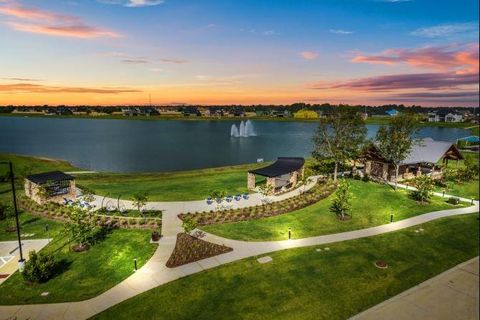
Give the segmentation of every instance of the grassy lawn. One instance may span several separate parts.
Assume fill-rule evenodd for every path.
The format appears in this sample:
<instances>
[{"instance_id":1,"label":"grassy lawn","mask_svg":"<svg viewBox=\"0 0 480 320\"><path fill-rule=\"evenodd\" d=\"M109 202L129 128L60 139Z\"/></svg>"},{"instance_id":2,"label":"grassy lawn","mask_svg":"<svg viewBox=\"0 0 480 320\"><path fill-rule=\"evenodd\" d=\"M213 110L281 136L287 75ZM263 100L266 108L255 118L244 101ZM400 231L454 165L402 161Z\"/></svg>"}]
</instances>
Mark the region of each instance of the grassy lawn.
<instances>
[{"instance_id":1,"label":"grassy lawn","mask_svg":"<svg viewBox=\"0 0 480 320\"><path fill-rule=\"evenodd\" d=\"M127 174L105 173L77 175L77 185L87 187L99 195L107 195L115 198L119 196L123 199L131 199L135 193L149 193L149 201L170 201L199 200L207 198L212 190L224 190L231 194L247 192L247 171L256 168L267 165L263 164L252 164L185 171L162 173L143 173ZM29 174L55 170L68 171L77 171L81 170L64 161L52 160L9 154L0 154L0 161L5 160L13 161L15 173L18 178ZM9 186L2 183L0 187L0 200L2 200L1 191ZM22 181L17 180L18 188L23 188ZM0 174L6 172L6 166L0 169ZM261 176L257 180L261 182Z\"/></svg>"},{"instance_id":2,"label":"grassy lawn","mask_svg":"<svg viewBox=\"0 0 480 320\"><path fill-rule=\"evenodd\" d=\"M334 319L346 319L458 264L478 255L479 246L478 242L479 232L477 214L449 217L404 230L377 236L327 245L330 251L315 252L317 247L308 247L281 251L269 254L274 259L271 263L259 264L254 257L199 273L164 285L132 298L97 315L94 319L136 319L139 315L144 319ZM382 271L373 265L378 258L388 262L389 268ZM425 231L421 233L413 232L421 226Z\"/></svg>"},{"instance_id":3,"label":"grassy lawn","mask_svg":"<svg viewBox=\"0 0 480 320\"><path fill-rule=\"evenodd\" d=\"M106 238L95 245L85 252L77 253L70 251L67 238L59 230L53 230L54 237L52 242L44 248L41 252L53 253L57 261L61 261L64 268L59 275L45 283L32 285L24 282L22 276L17 272L0 286L0 290L4 292L0 304L19 304L46 303L83 300L93 297L110 288L132 274L133 266L133 259L137 257L138 267L142 266L151 257L157 246L149 244L150 231L117 229L106 235ZM50 293L47 297L41 297L40 294L46 291Z\"/></svg>"},{"instance_id":4,"label":"grassy lawn","mask_svg":"<svg viewBox=\"0 0 480 320\"><path fill-rule=\"evenodd\" d=\"M352 219L347 221L339 221L329 209L333 196L306 208L290 213L268 218L242 222L210 225L201 227L204 231L228 238L234 239L258 241L263 240L283 240L288 238L288 227L292 229L292 238L301 238L360 229L388 223L390 219L390 214L393 213L395 221L404 219L428 212L458 207L446 203L445 199L434 197L429 204L421 205L409 198L406 191L402 190L395 191L390 187L372 182L364 182L351 179L351 191L354 196L352 203Z\"/></svg>"},{"instance_id":5,"label":"grassy lawn","mask_svg":"<svg viewBox=\"0 0 480 320\"><path fill-rule=\"evenodd\" d=\"M97 174L79 175L76 182L81 186L85 186L99 195L107 195L110 197L116 197L120 196L123 199L129 199L136 193L141 193L145 192L149 194L149 201L175 201L198 200L207 198L212 190L225 190L230 194L242 193L247 191L247 171L266 164L252 164L248 165L244 165L186 171L181 172L161 173L121 174Z\"/></svg>"},{"instance_id":6,"label":"grassy lawn","mask_svg":"<svg viewBox=\"0 0 480 320\"><path fill-rule=\"evenodd\" d=\"M451 184L447 193L453 195L470 199L474 199L479 200L479 183L478 178L468 182L458 183L456 182ZM479 154L472 152L461 152L465 159L471 159L475 162L479 162ZM455 161L448 162L448 167L455 168L457 165ZM437 186L435 191L441 192L445 189ZM464 166L464 160L460 160L458 166Z\"/></svg>"}]
</instances>

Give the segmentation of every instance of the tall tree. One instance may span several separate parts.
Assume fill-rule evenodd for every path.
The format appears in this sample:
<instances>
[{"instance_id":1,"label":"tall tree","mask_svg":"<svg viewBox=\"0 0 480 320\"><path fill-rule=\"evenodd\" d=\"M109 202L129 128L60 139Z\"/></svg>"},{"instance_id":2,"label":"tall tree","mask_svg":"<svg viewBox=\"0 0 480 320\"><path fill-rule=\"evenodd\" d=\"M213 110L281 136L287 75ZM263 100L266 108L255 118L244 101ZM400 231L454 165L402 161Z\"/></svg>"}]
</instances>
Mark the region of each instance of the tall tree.
<instances>
[{"instance_id":1,"label":"tall tree","mask_svg":"<svg viewBox=\"0 0 480 320\"><path fill-rule=\"evenodd\" d=\"M313 157L318 161L330 160L334 162L334 181L337 181L337 177L339 165L344 163L348 160L355 159L364 146L367 130L363 119L359 110L351 107L338 107L333 109L332 113L326 117L320 119L318 128L313 138L314 145L314 149L312 153Z\"/></svg>"},{"instance_id":2,"label":"tall tree","mask_svg":"<svg viewBox=\"0 0 480 320\"><path fill-rule=\"evenodd\" d=\"M408 156L415 141L413 137L418 130L414 116L408 113L405 113L392 118L388 124L388 125L381 126L376 135L377 148L383 158L393 164L395 171L395 190L397 190L397 183L400 163Z\"/></svg>"}]
</instances>

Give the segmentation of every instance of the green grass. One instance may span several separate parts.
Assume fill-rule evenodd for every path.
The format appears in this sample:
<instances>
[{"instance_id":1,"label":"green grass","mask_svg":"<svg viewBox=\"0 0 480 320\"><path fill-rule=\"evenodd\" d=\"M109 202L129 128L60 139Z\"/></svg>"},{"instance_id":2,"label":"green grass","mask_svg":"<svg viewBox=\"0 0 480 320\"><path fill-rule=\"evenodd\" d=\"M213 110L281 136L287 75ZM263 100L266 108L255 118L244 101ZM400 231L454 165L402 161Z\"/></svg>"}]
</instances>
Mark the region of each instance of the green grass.
<instances>
[{"instance_id":1,"label":"green grass","mask_svg":"<svg viewBox=\"0 0 480 320\"><path fill-rule=\"evenodd\" d=\"M445 199L434 197L429 204L421 205L409 198L406 191L400 189L395 192L391 187L371 182L367 183L351 179L351 191L354 197L352 201L352 219L347 221L339 221L329 208L331 206L333 195L311 206L289 213L273 217L243 222L210 225L201 227L204 231L228 238L234 239L255 241L268 240L283 240L288 238L288 228L292 229L292 238L302 238L314 236L355 230L384 224L390 222L390 214L393 213L395 221L401 220L427 212L455 208L456 206L446 203Z\"/></svg>"},{"instance_id":2,"label":"green grass","mask_svg":"<svg viewBox=\"0 0 480 320\"><path fill-rule=\"evenodd\" d=\"M151 319L292 319L346 319L434 276L460 263L478 255L478 242L479 232L477 214L449 217L404 230L377 236L327 245L330 251L315 252L316 246L269 253L273 260L270 264L259 264L254 257L235 262L174 281L136 296L97 315L95 319ZM381 270L373 265L378 258L389 262L389 269ZM424 233L415 233L414 229L424 228Z\"/></svg>"},{"instance_id":3,"label":"green grass","mask_svg":"<svg viewBox=\"0 0 480 320\"><path fill-rule=\"evenodd\" d=\"M61 261L65 266L65 270L55 277L44 284L26 284L21 275L17 272L4 283L0 287L3 294L0 303L5 305L18 304L46 303L83 300L93 297L107 290L132 274L133 266L133 259L137 258L139 268L151 257L157 246L149 244L150 231L117 229L106 235L105 239L93 246L86 252L78 253L72 252L66 237L57 229L53 241L42 250L42 252L53 253L57 261ZM47 297L40 297L41 292L50 292Z\"/></svg>"},{"instance_id":4,"label":"green grass","mask_svg":"<svg viewBox=\"0 0 480 320\"><path fill-rule=\"evenodd\" d=\"M479 183L478 178L468 182L458 183L456 182L452 183L446 193L453 195L470 199L474 199L479 200L479 187L480 183ZM479 162L479 154L475 152L461 152L465 159L471 158L475 162ZM447 164L449 168L453 168L457 167L456 161L451 161ZM441 187L436 187L436 192L441 192L445 189ZM460 160L457 166L464 166L464 160Z\"/></svg>"},{"instance_id":5,"label":"green grass","mask_svg":"<svg viewBox=\"0 0 480 320\"><path fill-rule=\"evenodd\" d=\"M50 159L33 157L10 154L0 153L0 161L12 161L15 175L17 177L23 177L27 175L32 174L44 172L57 170L64 171L75 171L80 169L73 166L69 163L67 161ZM8 166L2 165L0 168L0 174L5 174L8 170Z\"/></svg>"},{"instance_id":6,"label":"green grass","mask_svg":"<svg viewBox=\"0 0 480 320\"><path fill-rule=\"evenodd\" d=\"M28 237L24 237L21 239L43 239L47 238L58 237L64 229L62 223L55 221L32 215L28 213L21 213L19 216L21 234L33 234L33 236ZM17 240L17 236L16 232L6 232L7 226L15 226L15 221L13 218L9 220L0 220L0 241L6 241ZM48 231L45 229L48 224Z\"/></svg>"},{"instance_id":7,"label":"green grass","mask_svg":"<svg viewBox=\"0 0 480 320\"><path fill-rule=\"evenodd\" d=\"M131 199L134 194L139 193L148 193L148 197L149 201L178 201L199 200L207 198L212 190L224 190L231 194L243 193L247 191L247 171L266 164L251 164L244 165L186 171L181 172L161 173L121 174L97 174L79 175L77 178L77 184L81 186L85 186L99 195L107 195L115 198L120 196L123 199Z\"/></svg>"}]
</instances>

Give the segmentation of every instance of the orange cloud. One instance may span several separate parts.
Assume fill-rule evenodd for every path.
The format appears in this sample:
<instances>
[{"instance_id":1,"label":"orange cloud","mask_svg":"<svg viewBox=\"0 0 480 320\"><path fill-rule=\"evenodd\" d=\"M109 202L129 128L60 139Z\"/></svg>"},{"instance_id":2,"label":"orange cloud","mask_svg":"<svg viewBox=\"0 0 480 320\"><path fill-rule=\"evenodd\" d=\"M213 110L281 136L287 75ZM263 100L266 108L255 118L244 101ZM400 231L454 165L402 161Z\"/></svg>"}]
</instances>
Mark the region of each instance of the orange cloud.
<instances>
[{"instance_id":1,"label":"orange cloud","mask_svg":"<svg viewBox=\"0 0 480 320\"><path fill-rule=\"evenodd\" d=\"M461 46L454 45L437 47L428 47L416 49L389 49L384 51L378 55L357 55L350 61L358 63L367 63L392 65L400 63L405 63L409 65L421 68L433 69L441 71L453 71L459 74L470 73L478 73L479 67L478 61L479 57L478 42Z\"/></svg>"},{"instance_id":2,"label":"orange cloud","mask_svg":"<svg viewBox=\"0 0 480 320\"><path fill-rule=\"evenodd\" d=\"M299 54L305 59L308 60L315 60L318 56L319 54L315 52L309 51L304 51Z\"/></svg>"},{"instance_id":3,"label":"orange cloud","mask_svg":"<svg viewBox=\"0 0 480 320\"><path fill-rule=\"evenodd\" d=\"M113 94L126 93L141 92L141 90L133 89L129 88L109 87L96 88L80 87L53 86L42 85L27 83L16 83L12 84L0 84L0 92L23 93L84 93L107 94Z\"/></svg>"},{"instance_id":4,"label":"orange cloud","mask_svg":"<svg viewBox=\"0 0 480 320\"><path fill-rule=\"evenodd\" d=\"M6 24L15 30L25 32L56 36L83 38L110 37L115 38L120 37L119 33L87 25L78 17L60 14L35 8L25 8L18 3L13 1L5 1L6 5L0 7L0 14L2 14L15 18L15 21L10 21ZM26 19L30 22L25 22Z\"/></svg>"}]
</instances>

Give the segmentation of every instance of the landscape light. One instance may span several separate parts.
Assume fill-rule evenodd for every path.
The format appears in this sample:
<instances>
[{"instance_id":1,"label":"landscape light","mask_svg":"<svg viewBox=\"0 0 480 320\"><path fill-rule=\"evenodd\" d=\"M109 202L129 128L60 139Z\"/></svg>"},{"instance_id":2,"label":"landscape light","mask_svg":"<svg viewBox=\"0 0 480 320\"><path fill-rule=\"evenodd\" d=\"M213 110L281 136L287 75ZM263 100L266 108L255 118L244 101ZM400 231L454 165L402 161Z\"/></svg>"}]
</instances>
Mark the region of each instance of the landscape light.
<instances>
[{"instance_id":1,"label":"landscape light","mask_svg":"<svg viewBox=\"0 0 480 320\"><path fill-rule=\"evenodd\" d=\"M288 231L288 238L290 241L291 237L291 229L289 226Z\"/></svg>"},{"instance_id":2,"label":"landscape light","mask_svg":"<svg viewBox=\"0 0 480 320\"><path fill-rule=\"evenodd\" d=\"M391 213L390 218L390 222L393 222L393 219L394 215L395 214Z\"/></svg>"},{"instance_id":3,"label":"landscape light","mask_svg":"<svg viewBox=\"0 0 480 320\"><path fill-rule=\"evenodd\" d=\"M132 271L136 272L137 270L137 260L138 259L134 258L134 270Z\"/></svg>"}]
</instances>

